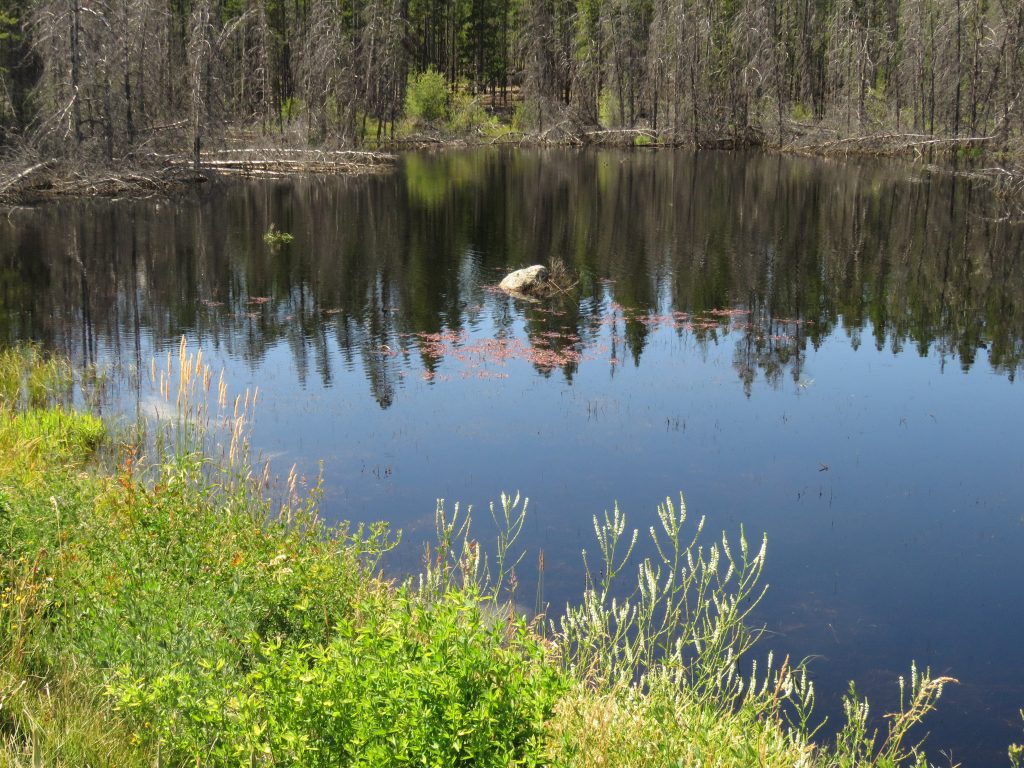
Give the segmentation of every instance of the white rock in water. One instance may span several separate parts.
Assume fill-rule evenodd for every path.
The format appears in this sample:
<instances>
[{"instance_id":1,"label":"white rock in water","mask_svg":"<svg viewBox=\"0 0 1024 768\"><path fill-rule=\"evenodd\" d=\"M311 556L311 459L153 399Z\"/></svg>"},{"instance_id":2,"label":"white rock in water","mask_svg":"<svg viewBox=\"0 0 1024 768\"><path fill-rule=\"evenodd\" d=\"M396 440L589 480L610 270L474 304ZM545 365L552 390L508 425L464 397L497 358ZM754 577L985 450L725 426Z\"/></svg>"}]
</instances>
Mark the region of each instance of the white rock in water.
<instances>
[{"instance_id":1,"label":"white rock in water","mask_svg":"<svg viewBox=\"0 0 1024 768\"><path fill-rule=\"evenodd\" d=\"M512 293L531 294L543 289L547 282L549 273L547 267L540 265L536 265L514 271L505 277L499 285L501 289Z\"/></svg>"}]
</instances>

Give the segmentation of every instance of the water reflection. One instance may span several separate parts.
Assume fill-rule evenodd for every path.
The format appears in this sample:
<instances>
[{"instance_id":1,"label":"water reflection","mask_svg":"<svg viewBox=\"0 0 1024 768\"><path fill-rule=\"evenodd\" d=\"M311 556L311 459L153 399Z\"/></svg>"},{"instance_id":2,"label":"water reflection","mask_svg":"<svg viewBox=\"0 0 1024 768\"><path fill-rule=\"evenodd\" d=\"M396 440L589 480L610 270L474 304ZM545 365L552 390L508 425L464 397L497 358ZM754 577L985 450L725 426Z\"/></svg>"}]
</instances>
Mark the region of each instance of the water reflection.
<instances>
[{"instance_id":1,"label":"water reflection","mask_svg":"<svg viewBox=\"0 0 1024 768\"><path fill-rule=\"evenodd\" d=\"M515 316L509 300L488 289L507 269L556 257L565 260L581 279L560 301L524 308L534 365L542 374L558 370L568 381L588 356L640 365L651 329L668 324L702 342L718 342L724 333L735 339L734 368L749 394L758 375L775 385L785 376L799 382L805 351L840 329L855 349L868 337L878 349L932 351L968 370L981 349L992 368L1014 378L1022 356L1024 272L1021 228L986 220L982 195L969 179L917 177L897 166L832 165L823 161L722 153L486 153L406 156L394 177L217 185L185 200L128 202L91 201L16 212L0 225L1 336L39 339L93 358L98 338L119 352L147 334L165 339L185 332L258 364L269 347L284 341L291 350L301 381L313 375L328 385L335 374L326 339L335 339L348 365L362 365L377 403L390 407L414 357L428 374L438 372L437 333L459 337L483 315L506 330ZM296 236L291 244L269 249L261 238L271 223ZM724 309L743 309L743 323L710 313Z\"/></svg>"}]
</instances>

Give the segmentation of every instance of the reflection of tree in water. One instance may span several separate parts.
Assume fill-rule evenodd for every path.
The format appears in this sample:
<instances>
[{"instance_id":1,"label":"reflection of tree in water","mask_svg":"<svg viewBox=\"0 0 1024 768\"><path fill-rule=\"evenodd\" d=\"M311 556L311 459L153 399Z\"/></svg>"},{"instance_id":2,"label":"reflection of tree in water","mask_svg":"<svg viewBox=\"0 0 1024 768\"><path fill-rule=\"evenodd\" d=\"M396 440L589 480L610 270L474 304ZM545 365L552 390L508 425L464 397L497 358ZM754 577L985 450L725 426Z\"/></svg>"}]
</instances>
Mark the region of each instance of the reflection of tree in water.
<instances>
[{"instance_id":1,"label":"reflection of tree in water","mask_svg":"<svg viewBox=\"0 0 1024 768\"><path fill-rule=\"evenodd\" d=\"M129 360L140 356L140 336L169 340L184 332L258 365L272 347L286 346L302 382L312 375L329 386L339 365L362 369L379 404L388 407L412 368L436 375L452 352L430 343L430 334L465 334L485 323L498 338L513 338L522 322L529 349L524 355L540 373L573 377L588 351L605 342L609 359L639 364L648 342L669 314L683 313L700 321L673 328L703 344L735 343L734 365L748 392L759 373L769 383L800 379L805 350L838 331L895 350L910 348L971 367L982 349L995 370L1014 377L1024 353L1022 228L984 218L985 199L969 179L924 175L897 165L851 164L734 153L487 152L409 156L393 177L315 179L225 185L176 201L87 201L16 212L0 223L0 331L6 339L35 338L91 360L102 346ZM509 269L558 256L581 278L571 293L550 304L524 307L485 289ZM296 239L272 251L261 240L271 222ZM707 314L727 307L748 310L744 320Z\"/></svg>"},{"instance_id":2,"label":"reflection of tree in water","mask_svg":"<svg viewBox=\"0 0 1024 768\"><path fill-rule=\"evenodd\" d=\"M759 311L751 314L750 319L744 328L742 338L736 343L733 365L749 398L752 391L752 385L759 370L770 385L776 388L781 385L787 367L794 383L800 384L803 373L803 361L806 339L806 334L803 321L789 318L775 319Z\"/></svg>"}]
</instances>

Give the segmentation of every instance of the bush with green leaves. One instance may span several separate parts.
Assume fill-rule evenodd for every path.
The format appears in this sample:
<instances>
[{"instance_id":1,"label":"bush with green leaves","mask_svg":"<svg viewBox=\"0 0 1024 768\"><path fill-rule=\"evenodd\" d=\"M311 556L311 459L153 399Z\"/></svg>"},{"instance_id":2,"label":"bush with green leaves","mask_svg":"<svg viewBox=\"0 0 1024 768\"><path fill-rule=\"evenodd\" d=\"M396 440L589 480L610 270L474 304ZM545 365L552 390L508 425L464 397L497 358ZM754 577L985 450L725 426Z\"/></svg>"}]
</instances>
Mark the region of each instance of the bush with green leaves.
<instances>
[{"instance_id":1,"label":"bush with green leaves","mask_svg":"<svg viewBox=\"0 0 1024 768\"><path fill-rule=\"evenodd\" d=\"M134 680L126 673L108 687L120 706L157 725L156 739L171 753L190 757L206 765L270 760L276 765L315 766L459 766L541 765L544 752L544 727L563 686L556 668L542 663L544 645L520 622L509 625L489 624L476 601L454 591L429 604L404 587L391 595L386 591L359 604L360 616L337 623L329 640L318 643L295 643L282 636L265 639L249 638L251 662L244 674L231 673L222 659L190 670L179 665L148 680Z\"/></svg>"},{"instance_id":2,"label":"bush with green leaves","mask_svg":"<svg viewBox=\"0 0 1024 768\"><path fill-rule=\"evenodd\" d=\"M481 104L478 98L473 97L467 93L459 93L453 99L449 124L452 131L462 134L474 131L483 132L493 130L498 122L490 116Z\"/></svg>"},{"instance_id":3,"label":"bush with green leaves","mask_svg":"<svg viewBox=\"0 0 1024 768\"><path fill-rule=\"evenodd\" d=\"M1018 744L1014 743L1009 746L1008 751L1008 755L1013 768L1021 768L1024 764L1024 744ZM1021 718L1024 719L1024 708L1020 712Z\"/></svg>"},{"instance_id":4,"label":"bush with green leaves","mask_svg":"<svg viewBox=\"0 0 1024 768\"><path fill-rule=\"evenodd\" d=\"M444 75L429 67L425 72L410 75L407 84L405 107L405 115L417 122L428 123L444 119L447 113L449 93L447 83Z\"/></svg>"},{"instance_id":5,"label":"bush with green leaves","mask_svg":"<svg viewBox=\"0 0 1024 768\"><path fill-rule=\"evenodd\" d=\"M276 225L272 222L265 233L263 239L266 244L272 247L278 247L290 243L294 240L294 236L290 233L277 229Z\"/></svg>"}]
</instances>

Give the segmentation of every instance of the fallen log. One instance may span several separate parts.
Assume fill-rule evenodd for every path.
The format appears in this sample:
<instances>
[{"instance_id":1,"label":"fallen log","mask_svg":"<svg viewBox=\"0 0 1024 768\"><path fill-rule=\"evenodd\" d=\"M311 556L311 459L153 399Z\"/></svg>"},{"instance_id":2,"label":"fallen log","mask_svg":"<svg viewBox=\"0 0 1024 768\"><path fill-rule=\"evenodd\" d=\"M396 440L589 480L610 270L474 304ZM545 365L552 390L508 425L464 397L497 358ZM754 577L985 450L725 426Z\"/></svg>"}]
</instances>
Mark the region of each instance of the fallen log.
<instances>
[{"instance_id":1,"label":"fallen log","mask_svg":"<svg viewBox=\"0 0 1024 768\"><path fill-rule=\"evenodd\" d=\"M0 184L0 193L2 193L37 171L49 166L52 161L43 161L32 166L14 175Z\"/></svg>"}]
</instances>

